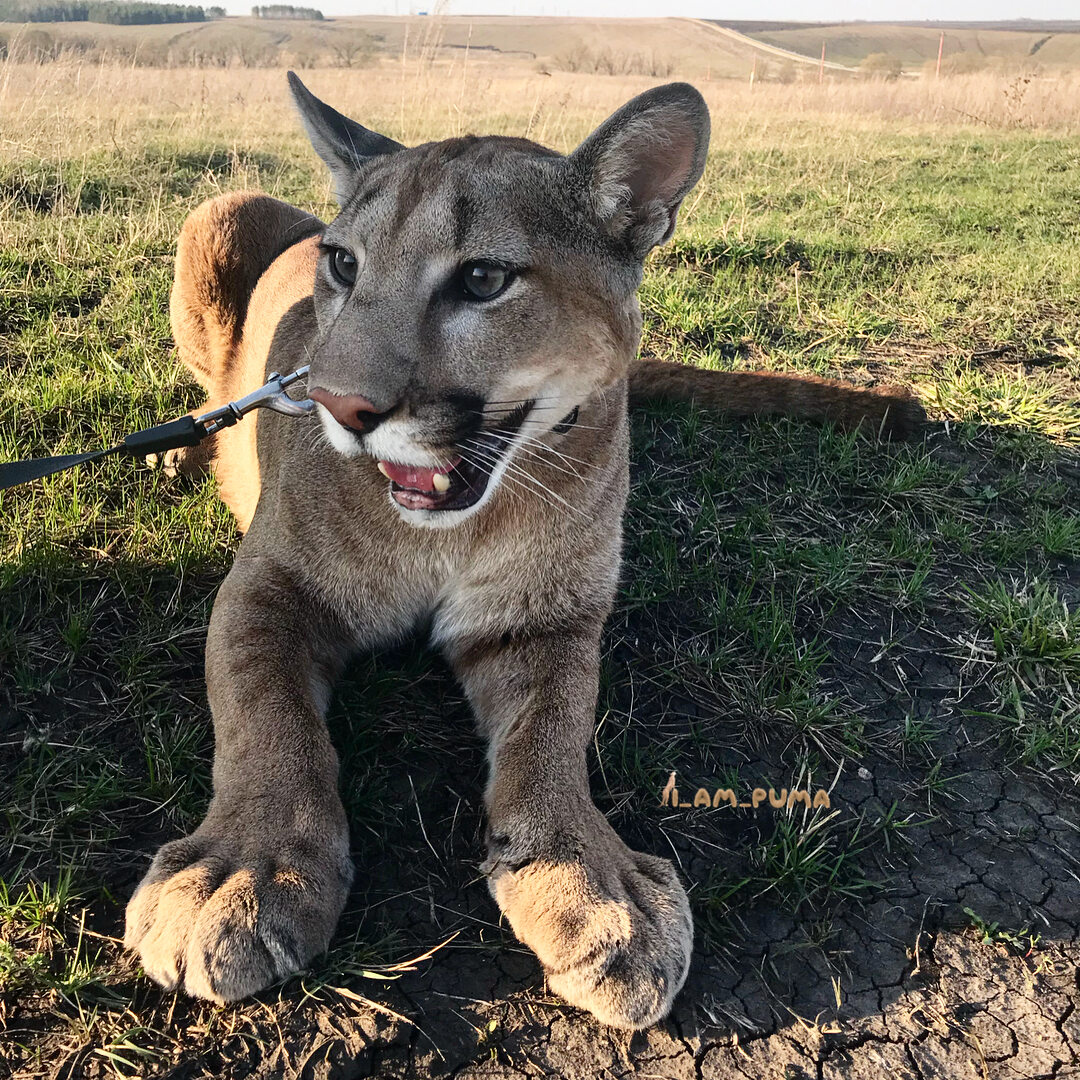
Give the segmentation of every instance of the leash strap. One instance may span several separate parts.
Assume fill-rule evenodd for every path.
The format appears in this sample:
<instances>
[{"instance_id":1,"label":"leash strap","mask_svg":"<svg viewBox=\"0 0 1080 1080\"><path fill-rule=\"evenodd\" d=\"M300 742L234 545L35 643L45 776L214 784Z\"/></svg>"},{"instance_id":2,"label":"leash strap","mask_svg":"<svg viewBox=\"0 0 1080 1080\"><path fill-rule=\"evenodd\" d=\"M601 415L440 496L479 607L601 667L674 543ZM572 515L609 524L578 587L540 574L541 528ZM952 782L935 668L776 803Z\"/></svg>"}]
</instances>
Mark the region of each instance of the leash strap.
<instances>
[{"instance_id":1,"label":"leash strap","mask_svg":"<svg viewBox=\"0 0 1080 1080\"><path fill-rule=\"evenodd\" d=\"M306 365L287 375L271 374L268 382L244 397L199 416L187 416L127 435L119 446L80 454L55 456L0 464L0 491L82 464L94 461L116 453L139 457L172 449L195 446L210 434L235 423L254 408L265 408L289 416L304 416L316 407L312 400L291 398L285 392L286 388L307 375L309 369Z\"/></svg>"},{"instance_id":2,"label":"leash strap","mask_svg":"<svg viewBox=\"0 0 1080 1080\"><path fill-rule=\"evenodd\" d=\"M100 459L120 451L122 447L116 447L79 454L47 457L0 464L0 490L4 490L20 484L26 483L81 464Z\"/></svg>"},{"instance_id":3,"label":"leash strap","mask_svg":"<svg viewBox=\"0 0 1080 1080\"><path fill-rule=\"evenodd\" d=\"M197 445L209 432L200 425L195 417L189 415L145 430L130 434L123 439L122 449L132 456L143 456L176 448Z\"/></svg>"},{"instance_id":4,"label":"leash strap","mask_svg":"<svg viewBox=\"0 0 1080 1080\"><path fill-rule=\"evenodd\" d=\"M61 455L0 464L0 490L39 479L60 471L118 453L138 457L179 447L194 446L208 434L191 415L130 434L117 446L101 450L71 455Z\"/></svg>"}]
</instances>

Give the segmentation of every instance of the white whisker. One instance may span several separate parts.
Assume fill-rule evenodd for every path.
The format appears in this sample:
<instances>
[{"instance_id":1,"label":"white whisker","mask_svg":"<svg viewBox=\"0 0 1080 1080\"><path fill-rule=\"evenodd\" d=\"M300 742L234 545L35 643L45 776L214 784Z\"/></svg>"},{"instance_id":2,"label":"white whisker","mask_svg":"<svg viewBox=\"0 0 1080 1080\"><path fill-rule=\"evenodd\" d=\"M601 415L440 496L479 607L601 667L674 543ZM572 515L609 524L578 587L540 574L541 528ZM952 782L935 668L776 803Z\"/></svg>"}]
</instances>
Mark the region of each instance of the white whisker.
<instances>
[{"instance_id":1,"label":"white whisker","mask_svg":"<svg viewBox=\"0 0 1080 1080\"><path fill-rule=\"evenodd\" d=\"M530 454L534 459L555 469L565 474L573 476L579 480L583 480L581 474L572 467L566 468L552 461L548 461L540 455L535 447L527 443L527 437L518 436L518 439L522 452ZM515 440L494 432L487 432L488 435L501 440L509 445L513 445ZM552 453L557 453L545 444L538 442L538 446Z\"/></svg>"},{"instance_id":2,"label":"white whisker","mask_svg":"<svg viewBox=\"0 0 1080 1080\"><path fill-rule=\"evenodd\" d=\"M539 452L543 449L549 455L561 457L554 449L542 443L535 446L526 441L520 441L521 454L527 454L529 458L541 466L549 467L584 484L588 482L588 478L577 469L574 463L578 459L563 457L565 465ZM592 470L600 467L588 462L579 462Z\"/></svg>"},{"instance_id":3,"label":"white whisker","mask_svg":"<svg viewBox=\"0 0 1080 1080\"><path fill-rule=\"evenodd\" d=\"M487 477L489 482L493 473L487 468L468 454L463 446L459 445L458 448L459 454L464 461ZM519 492L513 488L507 488L508 494L520 501L524 503L524 496ZM458 472L456 465L452 471Z\"/></svg>"},{"instance_id":4,"label":"white whisker","mask_svg":"<svg viewBox=\"0 0 1080 1080\"><path fill-rule=\"evenodd\" d=\"M534 498L538 498L553 509L558 509L551 501L552 497L566 508L580 514L576 508L544 485L529 473L518 466L512 461L506 460L504 467L503 478L515 484ZM492 456L491 452L470 442L470 449L484 460L488 461L494 468L502 459ZM528 481L535 485L539 490L527 487L522 481ZM544 493L551 498L545 498Z\"/></svg>"},{"instance_id":5,"label":"white whisker","mask_svg":"<svg viewBox=\"0 0 1080 1080\"><path fill-rule=\"evenodd\" d=\"M596 463L567 454L548 444L539 439L527 435L519 434L519 438L530 445L547 450L548 452L557 456L564 461L582 465L594 469L600 468ZM491 434L496 434L496 432L491 432Z\"/></svg>"},{"instance_id":6,"label":"white whisker","mask_svg":"<svg viewBox=\"0 0 1080 1080\"><path fill-rule=\"evenodd\" d=\"M540 440L527 435L518 434L517 438L523 443L528 443L530 447L541 448L567 462L571 462L595 469L600 468L597 464L562 452ZM503 432L496 429L487 431L485 434L509 441L508 436ZM580 475L574 470L574 475Z\"/></svg>"},{"instance_id":7,"label":"white whisker","mask_svg":"<svg viewBox=\"0 0 1080 1080\"><path fill-rule=\"evenodd\" d=\"M531 420L526 418L525 420L521 421L521 425L531 424L544 426L545 430L550 430L553 426L548 419ZM585 425L575 421L572 428L580 430L589 430L598 431L611 429L600 426Z\"/></svg>"},{"instance_id":8,"label":"white whisker","mask_svg":"<svg viewBox=\"0 0 1080 1080\"><path fill-rule=\"evenodd\" d=\"M521 480L529 482L552 499L554 499L567 509L583 517L587 516L577 507L552 490L524 468L513 460L506 460L504 475L509 478L511 472L515 473Z\"/></svg>"}]
</instances>

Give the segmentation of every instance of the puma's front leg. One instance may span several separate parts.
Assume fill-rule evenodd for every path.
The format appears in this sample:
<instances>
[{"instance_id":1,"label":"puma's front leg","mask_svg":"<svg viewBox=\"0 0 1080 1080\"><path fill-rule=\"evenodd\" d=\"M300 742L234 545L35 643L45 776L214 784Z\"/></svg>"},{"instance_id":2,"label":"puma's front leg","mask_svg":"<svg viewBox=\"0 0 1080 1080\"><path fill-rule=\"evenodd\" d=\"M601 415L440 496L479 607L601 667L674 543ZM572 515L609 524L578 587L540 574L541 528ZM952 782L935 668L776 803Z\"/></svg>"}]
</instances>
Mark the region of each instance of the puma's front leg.
<instances>
[{"instance_id":1,"label":"puma's front leg","mask_svg":"<svg viewBox=\"0 0 1080 1080\"><path fill-rule=\"evenodd\" d=\"M607 1024L636 1030L662 1019L686 978L692 944L692 921L686 895L669 860L630 851L595 807L589 793L585 753L593 731L597 693L600 626L575 633L543 633L535 637L504 635L500 641L459 643L448 651L490 743L491 771L487 795L489 887L517 936L538 954L553 990Z\"/></svg>"},{"instance_id":2,"label":"puma's front leg","mask_svg":"<svg viewBox=\"0 0 1080 1080\"><path fill-rule=\"evenodd\" d=\"M127 908L126 945L138 952L147 974L169 990L182 986L193 995L219 1001L239 999L297 971L326 948L342 910L352 878L347 825L337 789L337 762L323 719L341 635L289 579L288 571L264 558L245 557L242 552L216 598L207 642L207 682L215 729L214 792L206 818L192 835L162 847Z\"/></svg>"}]
</instances>

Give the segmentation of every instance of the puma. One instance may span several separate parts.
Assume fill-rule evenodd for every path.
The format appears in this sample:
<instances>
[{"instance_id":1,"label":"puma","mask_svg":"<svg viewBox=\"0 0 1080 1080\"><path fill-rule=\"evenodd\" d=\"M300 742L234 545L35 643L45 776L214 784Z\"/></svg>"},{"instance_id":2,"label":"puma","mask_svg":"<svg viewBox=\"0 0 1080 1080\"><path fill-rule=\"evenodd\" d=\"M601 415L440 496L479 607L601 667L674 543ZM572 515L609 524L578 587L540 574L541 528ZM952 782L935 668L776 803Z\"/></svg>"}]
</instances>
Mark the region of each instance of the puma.
<instances>
[{"instance_id":1,"label":"puma","mask_svg":"<svg viewBox=\"0 0 1080 1080\"><path fill-rule=\"evenodd\" d=\"M335 680L349 656L426 629L464 687L489 750L485 878L512 931L539 957L551 989L608 1024L636 1030L664 1017L687 975L694 931L687 896L669 860L629 850L591 801L586 756L593 729L601 633L616 592L628 474L628 402L640 397L694 398L736 414L780 412L853 424L865 419L891 435L916 427L922 411L903 389L861 390L813 377L715 373L636 359L641 322L636 295L646 254L672 236L679 205L703 172L710 122L701 94L685 83L653 88L622 107L567 157L516 137L468 137L406 148L353 122L315 98L290 74L292 92L313 146L331 171L341 211L330 224L261 194L232 194L205 203L188 218L179 240L170 313L179 354L217 406L248 392L267 376L310 362L308 391L318 408L309 418L253 417L169 462L183 472L212 468L245 537L214 604L206 651L206 678L216 740L212 802L199 828L161 848L127 908L126 941L152 980L216 1002L238 999L300 970L328 946L353 878L349 837L324 716Z\"/></svg>"}]
</instances>

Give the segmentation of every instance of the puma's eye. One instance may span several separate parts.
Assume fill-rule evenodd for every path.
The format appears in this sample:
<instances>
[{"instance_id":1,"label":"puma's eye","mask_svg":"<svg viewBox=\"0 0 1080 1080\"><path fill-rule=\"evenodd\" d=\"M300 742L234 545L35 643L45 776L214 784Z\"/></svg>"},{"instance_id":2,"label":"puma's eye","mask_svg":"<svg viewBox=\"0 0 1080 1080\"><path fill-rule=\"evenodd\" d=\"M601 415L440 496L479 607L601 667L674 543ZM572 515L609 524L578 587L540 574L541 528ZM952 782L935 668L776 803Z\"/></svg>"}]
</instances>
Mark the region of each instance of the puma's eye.
<instances>
[{"instance_id":1,"label":"puma's eye","mask_svg":"<svg viewBox=\"0 0 1080 1080\"><path fill-rule=\"evenodd\" d=\"M462 267L459 278L465 298L475 300L489 300L494 298L505 290L513 278L512 272L506 268L492 263L478 261L467 263Z\"/></svg>"},{"instance_id":2,"label":"puma's eye","mask_svg":"<svg viewBox=\"0 0 1080 1080\"><path fill-rule=\"evenodd\" d=\"M348 285L355 283L357 274L357 260L351 253L342 248L333 248L329 255L329 264L334 278L343 284Z\"/></svg>"}]
</instances>

